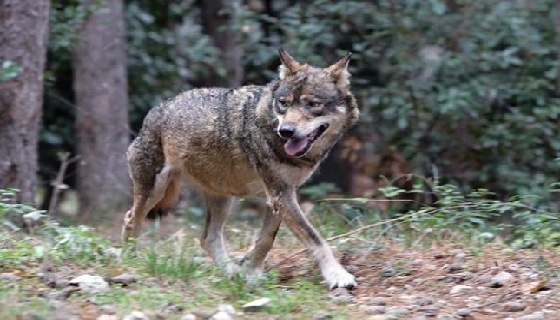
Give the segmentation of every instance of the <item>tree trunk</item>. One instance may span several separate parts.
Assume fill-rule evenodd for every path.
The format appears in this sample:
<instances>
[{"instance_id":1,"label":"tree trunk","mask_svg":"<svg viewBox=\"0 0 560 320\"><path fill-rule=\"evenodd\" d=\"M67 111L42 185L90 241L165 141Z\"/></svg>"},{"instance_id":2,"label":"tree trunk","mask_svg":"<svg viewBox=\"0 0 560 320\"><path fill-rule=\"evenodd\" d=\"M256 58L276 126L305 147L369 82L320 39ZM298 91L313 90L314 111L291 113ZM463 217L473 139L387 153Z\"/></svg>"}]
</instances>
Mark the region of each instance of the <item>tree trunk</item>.
<instances>
[{"instance_id":1,"label":"tree trunk","mask_svg":"<svg viewBox=\"0 0 560 320\"><path fill-rule=\"evenodd\" d=\"M110 210L119 210L127 199L130 188L125 154L129 141L127 79L126 66L126 49L122 0L109 0L101 2L93 0L85 0L84 5L93 9L82 25L80 32L80 41L76 49L74 60L74 87L76 95L77 110L76 115L77 151L80 158L78 165L77 185L80 207L78 218L84 221L91 221L90 215Z\"/></svg>"},{"instance_id":2,"label":"tree trunk","mask_svg":"<svg viewBox=\"0 0 560 320\"><path fill-rule=\"evenodd\" d=\"M560 66L560 0L556 0L555 4L556 18L555 16L556 34L557 58L557 60ZM557 91L560 95L560 71L557 71L557 80L556 78Z\"/></svg>"},{"instance_id":3,"label":"tree trunk","mask_svg":"<svg viewBox=\"0 0 560 320\"><path fill-rule=\"evenodd\" d=\"M0 5L0 74L2 74L2 64L11 61L20 67L21 71L14 77L5 81L0 81L0 188L16 188L20 190L17 196L17 202L34 203L35 187L37 167L37 141L42 109L43 85L43 76L46 54L48 32L49 0L1 0ZM22 220L19 216L14 222L22 226Z\"/></svg>"},{"instance_id":4,"label":"tree trunk","mask_svg":"<svg viewBox=\"0 0 560 320\"><path fill-rule=\"evenodd\" d=\"M204 86L237 87L241 85L244 77L242 62L241 60L243 51L240 45L240 35L238 31L232 29L232 18L236 1L232 1L229 5L224 4L223 0L201 0L200 4L201 10L202 25L204 32L212 38L215 46L218 48L220 57L226 70L226 76L219 75L215 70L210 70L210 73L204 81Z\"/></svg>"}]
</instances>

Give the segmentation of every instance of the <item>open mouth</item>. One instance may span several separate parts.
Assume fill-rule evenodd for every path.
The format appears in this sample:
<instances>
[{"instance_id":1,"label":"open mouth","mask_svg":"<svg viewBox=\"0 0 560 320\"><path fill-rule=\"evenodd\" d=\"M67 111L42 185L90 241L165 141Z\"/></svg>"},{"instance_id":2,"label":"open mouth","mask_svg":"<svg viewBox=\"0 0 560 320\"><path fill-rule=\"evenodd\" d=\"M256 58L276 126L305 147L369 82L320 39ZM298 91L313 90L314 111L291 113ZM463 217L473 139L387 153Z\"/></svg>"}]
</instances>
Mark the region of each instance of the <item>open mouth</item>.
<instances>
[{"instance_id":1,"label":"open mouth","mask_svg":"<svg viewBox=\"0 0 560 320\"><path fill-rule=\"evenodd\" d=\"M302 156L309 150L313 143L315 141L326 131L329 125L327 124L322 124L315 130L306 136L301 138L293 137L289 138L284 145L284 150L288 155L298 157Z\"/></svg>"}]
</instances>

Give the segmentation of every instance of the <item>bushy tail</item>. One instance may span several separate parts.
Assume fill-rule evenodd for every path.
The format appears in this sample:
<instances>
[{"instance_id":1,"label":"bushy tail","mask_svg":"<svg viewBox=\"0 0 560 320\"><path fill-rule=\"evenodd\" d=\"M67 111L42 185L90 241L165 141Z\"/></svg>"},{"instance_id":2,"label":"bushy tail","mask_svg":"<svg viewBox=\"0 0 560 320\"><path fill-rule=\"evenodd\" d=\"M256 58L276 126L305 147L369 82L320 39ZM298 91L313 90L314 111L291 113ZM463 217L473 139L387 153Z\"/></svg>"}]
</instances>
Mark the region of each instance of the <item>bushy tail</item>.
<instances>
[{"instance_id":1,"label":"bushy tail","mask_svg":"<svg viewBox=\"0 0 560 320\"><path fill-rule=\"evenodd\" d=\"M158 217L162 217L168 214L168 211L174 207L178 200L181 190L181 183L177 179L173 179L169 184L163 197L154 207L154 208L149 211L147 217L149 219L155 219Z\"/></svg>"}]
</instances>

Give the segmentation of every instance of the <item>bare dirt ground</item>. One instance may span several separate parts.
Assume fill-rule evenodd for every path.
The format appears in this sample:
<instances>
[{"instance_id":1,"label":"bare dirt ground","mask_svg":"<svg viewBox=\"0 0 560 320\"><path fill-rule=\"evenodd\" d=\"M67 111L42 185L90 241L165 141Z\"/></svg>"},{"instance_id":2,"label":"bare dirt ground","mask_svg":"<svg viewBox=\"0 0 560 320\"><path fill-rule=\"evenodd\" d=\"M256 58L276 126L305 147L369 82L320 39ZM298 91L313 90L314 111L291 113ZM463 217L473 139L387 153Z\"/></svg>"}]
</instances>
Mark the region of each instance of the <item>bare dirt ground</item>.
<instances>
[{"instance_id":1,"label":"bare dirt ground","mask_svg":"<svg viewBox=\"0 0 560 320\"><path fill-rule=\"evenodd\" d=\"M501 244L487 245L481 248L458 244L440 244L429 247L407 247L388 242L381 247L373 249L335 250L343 265L356 276L359 283L358 287L350 291L339 289L329 292L325 287L325 293L337 304L348 306L357 318L372 319L521 319L527 320L550 319L560 319L560 251L534 248L516 250ZM293 255L299 248L294 248L294 240L278 239L267 260L268 268L279 271L281 284L300 277L311 278L318 276L318 271L305 253ZM180 223L175 222L173 217L168 217L161 226L160 235L172 234Z\"/></svg>"},{"instance_id":2,"label":"bare dirt ground","mask_svg":"<svg viewBox=\"0 0 560 320\"><path fill-rule=\"evenodd\" d=\"M500 246L491 246L474 251L457 246L426 248L405 248L393 245L375 251L364 251L359 254L343 254L341 261L358 278L359 286L350 292L335 290L331 295L333 299L355 305L356 309L374 319L560 319L560 293L559 289L560 257L558 253L545 250L529 250L513 251ZM287 280L294 277L311 276L310 271L302 271L301 265L310 265L306 258L292 258L287 261L283 261L286 255L277 250L272 255L271 264L283 262L276 266L280 271L281 278Z\"/></svg>"}]
</instances>

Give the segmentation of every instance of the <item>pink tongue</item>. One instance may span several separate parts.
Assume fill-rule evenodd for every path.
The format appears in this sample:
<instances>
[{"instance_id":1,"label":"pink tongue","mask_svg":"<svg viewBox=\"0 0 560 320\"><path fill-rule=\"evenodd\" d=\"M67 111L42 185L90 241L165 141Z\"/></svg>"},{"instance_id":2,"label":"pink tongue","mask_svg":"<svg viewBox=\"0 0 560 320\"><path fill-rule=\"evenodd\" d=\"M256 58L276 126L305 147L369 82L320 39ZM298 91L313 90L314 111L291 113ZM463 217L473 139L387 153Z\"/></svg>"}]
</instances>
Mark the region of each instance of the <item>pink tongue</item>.
<instances>
[{"instance_id":1,"label":"pink tongue","mask_svg":"<svg viewBox=\"0 0 560 320\"><path fill-rule=\"evenodd\" d=\"M306 138L301 139L291 138L285 143L284 147L285 151L288 155L293 156L300 153L305 150L305 149L308 145L308 139Z\"/></svg>"}]
</instances>

